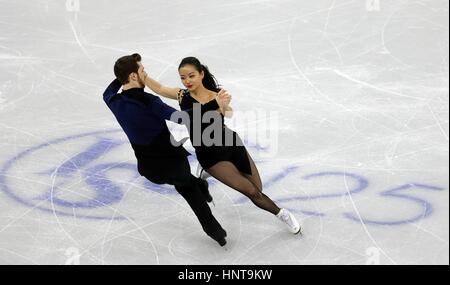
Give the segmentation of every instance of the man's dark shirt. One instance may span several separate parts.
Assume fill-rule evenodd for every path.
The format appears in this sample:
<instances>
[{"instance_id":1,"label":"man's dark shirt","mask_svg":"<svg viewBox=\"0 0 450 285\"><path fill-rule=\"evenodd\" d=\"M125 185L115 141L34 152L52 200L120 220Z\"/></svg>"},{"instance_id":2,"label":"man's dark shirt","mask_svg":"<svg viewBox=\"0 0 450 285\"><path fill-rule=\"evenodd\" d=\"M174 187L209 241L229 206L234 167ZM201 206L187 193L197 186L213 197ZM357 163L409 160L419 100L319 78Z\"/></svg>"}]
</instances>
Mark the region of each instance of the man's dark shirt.
<instances>
[{"instance_id":1,"label":"man's dark shirt","mask_svg":"<svg viewBox=\"0 0 450 285\"><path fill-rule=\"evenodd\" d=\"M176 110L162 102L161 98L145 92L143 88L138 88L130 89L118 94L122 84L116 79L108 87L103 95L105 102L114 115L127 136L135 152L136 157L139 162L150 162L156 158L173 157L185 157L190 155L182 146L178 147L173 146L171 142L172 137L165 121L170 120L171 116Z\"/></svg>"},{"instance_id":2,"label":"man's dark shirt","mask_svg":"<svg viewBox=\"0 0 450 285\"><path fill-rule=\"evenodd\" d=\"M170 120L173 113L178 111L162 102L160 98L154 95L144 92L144 88L135 88L124 91L118 94L122 84L116 79L108 86L103 95L104 100L107 105L114 115L127 136L134 150L138 163L138 170L141 175L145 175L149 173L158 173L162 176L166 175L165 169L171 169L172 164L178 164L185 160L190 154L181 146L175 146L171 143L176 141L170 133L165 121ZM206 113L210 111L215 111L220 108L216 100L213 100L201 107L201 118ZM194 109L190 109L182 112L174 122L180 124L185 124L189 131L191 122L183 122L179 118L183 117L188 119L193 116Z\"/></svg>"}]
</instances>

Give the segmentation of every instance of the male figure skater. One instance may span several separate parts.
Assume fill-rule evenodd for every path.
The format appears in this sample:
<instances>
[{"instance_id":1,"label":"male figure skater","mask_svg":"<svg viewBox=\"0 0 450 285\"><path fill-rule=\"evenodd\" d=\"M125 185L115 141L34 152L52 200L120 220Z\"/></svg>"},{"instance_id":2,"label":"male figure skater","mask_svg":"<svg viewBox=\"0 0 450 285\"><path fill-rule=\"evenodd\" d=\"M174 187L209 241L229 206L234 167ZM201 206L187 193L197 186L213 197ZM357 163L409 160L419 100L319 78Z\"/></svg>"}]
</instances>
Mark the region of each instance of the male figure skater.
<instances>
[{"instance_id":1,"label":"male figure skater","mask_svg":"<svg viewBox=\"0 0 450 285\"><path fill-rule=\"evenodd\" d=\"M192 175L189 163L187 158L190 154L181 146L177 147L172 144L173 138L168 129L165 120L170 120L172 115L176 110L162 102L160 98L144 91L145 85L139 76L141 57L138 53L128 56L122 57L115 62L114 71L116 78L107 88L103 95L104 101L112 112L128 138L135 153L137 160L139 173L155 184L167 184L174 185L178 193L183 196L194 212L206 234L223 246L226 244L226 232L214 217L206 201L212 201L208 188L207 182ZM210 110L219 109L218 103ZM122 93L117 93L122 86Z\"/></svg>"}]
</instances>

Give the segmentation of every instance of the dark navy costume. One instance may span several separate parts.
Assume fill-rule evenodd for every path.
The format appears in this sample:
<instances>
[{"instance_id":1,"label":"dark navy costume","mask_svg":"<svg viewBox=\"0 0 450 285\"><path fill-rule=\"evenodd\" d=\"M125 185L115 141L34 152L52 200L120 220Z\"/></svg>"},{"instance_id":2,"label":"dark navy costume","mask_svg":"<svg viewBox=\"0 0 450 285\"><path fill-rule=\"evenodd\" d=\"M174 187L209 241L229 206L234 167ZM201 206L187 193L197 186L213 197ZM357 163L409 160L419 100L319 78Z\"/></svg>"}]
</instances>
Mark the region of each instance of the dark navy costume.
<instances>
[{"instance_id":1,"label":"dark navy costume","mask_svg":"<svg viewBox=\"0 0 450 285\"><path fill-rule=\"evenodd\" d=\"M174 185L176 189L187 201L197 216L205 232L216 240L222 238L226 234L211 212L202 193L203 181L193 176L187 158L190 154L181 146L177 147L173 146L171 142L172 136L169 131L165 121L170 120L172 115L176 110L162 102L160 98L145 92L143 88L130 89L118 94L121 84L118 80L114 80L105 91L103 96L105 102L114 115L127 136L135 153L138 164L138 172L152 182L158 184L167 184ZM214 108L218 106L210 106Z\"/></svg>"}]
</instances>

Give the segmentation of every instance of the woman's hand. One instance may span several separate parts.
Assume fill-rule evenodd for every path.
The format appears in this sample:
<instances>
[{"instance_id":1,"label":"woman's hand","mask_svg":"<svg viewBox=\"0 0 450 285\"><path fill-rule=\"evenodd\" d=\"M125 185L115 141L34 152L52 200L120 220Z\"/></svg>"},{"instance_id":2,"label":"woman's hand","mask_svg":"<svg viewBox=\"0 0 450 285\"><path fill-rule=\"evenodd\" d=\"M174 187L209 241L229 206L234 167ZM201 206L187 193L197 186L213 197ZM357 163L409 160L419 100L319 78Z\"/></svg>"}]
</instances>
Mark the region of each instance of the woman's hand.
<instances>
[{"instance_id":1,"label":"woman's hand","mask_svg":"<svg viewBox=\"0 0 450 285\"><path fill-rule=\"evenodd\" d=\"M143 84L145 85L145 82L148 76L143 65L140 62L139 64L138 75Z\"/></svg>"},{"instance_id":2,"label":"woman's hand","mask_svg":"<svg viewBox=\"0 0 450 285\"><path fill-rule=\"evenodd\" d=\"M231 118L233 115L233 110L230 105L232 98L232 96L228 94L228 92L227 91L222 89L218 94L217 98L216 99L218 104L220 108L220 112L227 118Z\"/></svg>"},{"instance_id":3,"label":"woman's hand","mask_svg":"<svg viewBox=\"0 0 450 285\"><path fill-rule=\"evenodd\" d=\"M170 99L177 100L178 98L178 93L180 89L181 88L174 88L166 87L162 85L157 81L156 81L149 76L148 75L145 71L145 69L141 62L139 62L138 76L142 83L156 93L162 96Z\"/></svg>"},{"instance_id":4,"label":"woman's hand","mask_svg":"<svg viewBox=\"0 0 450 285\"><path fill-rule=\"evenodd\" d=\"M222 111L226 111L230 104L232 99L231 94L230 96L227 90L221 89L216 99L218 104L220 107Z\"/></svg>"}]
</instances>

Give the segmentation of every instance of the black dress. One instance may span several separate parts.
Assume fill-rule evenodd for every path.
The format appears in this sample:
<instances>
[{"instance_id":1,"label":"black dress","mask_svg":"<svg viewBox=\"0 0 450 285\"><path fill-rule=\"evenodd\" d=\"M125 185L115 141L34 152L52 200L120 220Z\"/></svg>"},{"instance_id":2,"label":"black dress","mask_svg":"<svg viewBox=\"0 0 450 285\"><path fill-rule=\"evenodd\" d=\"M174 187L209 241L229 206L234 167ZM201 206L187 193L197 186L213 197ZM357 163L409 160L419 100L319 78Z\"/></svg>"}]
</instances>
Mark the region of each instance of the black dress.
<instances>
[{"instance_id":1,"label":"black dress","mask_svg":"<svg viewBox=\"0 0 450 285\"><path fill-rule=\"evenodd\" d=\"M191 141L196 151L197 158L203 169L207 170L221 161L228 161L234 164L239 171L248 175L252 175L251 167L247 151L241 139L237 133L229 129L224 123L224 116L221 114L222 143L218 145L206 146L203 141L199 139L200 144L196 145L194 143L194 126L193 111L195 103L202 109L211 109L209 104L217 104L215 99L203 105L193 98L188 90L181 90L179 98L180 107L182 111L188 111L190 118L190 127L189 129ZM211 126L214 122L206 123L201 122L201 134L203 135L205 129ZM213 133L212 139L214 139L215 134Z\"/></svg>"}]
</instances>

